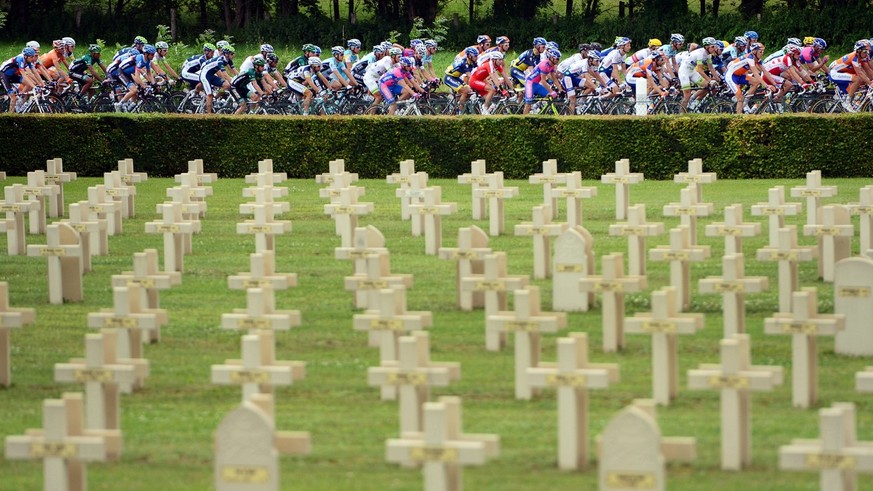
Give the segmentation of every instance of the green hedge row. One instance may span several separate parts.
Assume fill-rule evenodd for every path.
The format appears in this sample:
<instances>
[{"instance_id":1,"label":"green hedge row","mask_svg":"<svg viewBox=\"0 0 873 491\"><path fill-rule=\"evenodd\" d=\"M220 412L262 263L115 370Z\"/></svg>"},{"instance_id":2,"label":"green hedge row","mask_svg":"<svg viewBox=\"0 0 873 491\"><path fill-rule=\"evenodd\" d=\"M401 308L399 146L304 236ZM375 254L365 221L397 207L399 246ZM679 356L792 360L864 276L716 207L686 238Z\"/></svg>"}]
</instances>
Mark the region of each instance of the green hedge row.
<instances>
[{"instance_id":1,"label":"green hedge row","mask_svg":"<svg viewBox=\"0 0 873 491\"><path fill-rule=\"evenodd\" d=\"M415 159L417 168L434 177L450 178L467 171L471 160L486 159L490 170L502 170L508 178L523 178L540 170L543 159L556 158L562 171L579 170L586 179L598 179L601 174L612 170L616 159L629 158L634 171L644 172L648 179L667 179L687 166L689 158L703 158L705 168L725 179L756 178L802 178L808 170L819 169L828 177L873 177L873 160L868 141L873 132L873 114L842 116L786 115L771 117L699 116L687 117L596 117L586 118L514 117L451 117L423 118L355 117L320 118L310 117L219 117L99 115L72 116L0 115L0 169L11 175L20 175L44 167L46 158L63 157L66 169L84 176L97 176L116 167L118 159L133 157L137 169L153 176L169 176L185 171L188 159L202 158L209 170L225 177L240 177L255 170L258 159L272 158L276 169L297 178L309 178L325 170L330 159L345 158L347 169L366 178L381 178L397 169L398 160Z\"/></svg>"}]
</instances>

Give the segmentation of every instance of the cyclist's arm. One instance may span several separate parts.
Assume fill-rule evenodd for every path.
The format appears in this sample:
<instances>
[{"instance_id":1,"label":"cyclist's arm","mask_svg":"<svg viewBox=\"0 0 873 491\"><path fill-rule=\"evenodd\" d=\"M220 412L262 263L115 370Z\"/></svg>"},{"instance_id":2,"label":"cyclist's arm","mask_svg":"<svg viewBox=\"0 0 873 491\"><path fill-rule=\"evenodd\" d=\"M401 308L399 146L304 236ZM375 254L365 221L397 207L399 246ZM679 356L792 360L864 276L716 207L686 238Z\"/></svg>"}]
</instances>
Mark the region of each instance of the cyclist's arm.
<instances>
[{"instance_id":1,"label":"cyclist's arm","mask_svg":"<svg viewBox=\"0 0 873 491\"><path fill-rule=\"evenodd\" d=\"M347 76L345 86L357 86L358 84L354 77L350 67L350 63L344 62L341 68L346 75Z\"/></svg>"},{"instance_id":2,"label":"cyclist's arm","mask_svg":"<svg viewBox=\"0 0 873 491\"><path fill-rule=\"evenodd\" d=\"M711 77L707 73L705 69L705 64L698 63L695 68L695 71L703 77L707 84L714 79L720 80L720 73L717 79L715 76ZM713 70L712 73L718 73L717 70Z\"/></svg>"},{"instance_id":3,"label":"cyclist's arm","mask_svg":"<svg viewBox=\"0 0 873 491\"><path fill-rule=\"evenodd\" d=\"M306 75L304 79L305 84L310 87L310 88L316 96L320 94L321 93L321 89L317 87L311 77L312 76ZM319 72L319 76L323 77Z\"/></svg>"},{"instance_id":4,"label":"cyclist's arm","mask_svg":"<svg viewBox=\"0 0 873 491\"><path fill-rule=\"evenodd\" d=\"M279 87L287 87L288 83L280 70L277 70L273 73L269 74L274 80L278 82Z\"/></svg>"}]
</instances>

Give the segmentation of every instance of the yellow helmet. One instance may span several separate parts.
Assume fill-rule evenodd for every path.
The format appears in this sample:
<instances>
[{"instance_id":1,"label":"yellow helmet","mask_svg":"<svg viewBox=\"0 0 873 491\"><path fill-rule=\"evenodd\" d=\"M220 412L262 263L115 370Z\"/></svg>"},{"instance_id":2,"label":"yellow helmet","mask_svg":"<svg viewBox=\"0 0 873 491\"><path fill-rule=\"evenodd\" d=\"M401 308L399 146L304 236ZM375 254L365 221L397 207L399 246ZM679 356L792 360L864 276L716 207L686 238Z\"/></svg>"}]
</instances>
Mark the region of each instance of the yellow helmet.
<instances>
[{"instance_id":1,"label":"yellow helmet","mask_svg":"<svg viewBox=\"0 0 873 491\"><path fill-rule=\"evenodd\" d=\"M654 38L649 40L648 45L649 48L658 47L662 47L662 42L658 39Z\"/></svg>"},{"instance_id":2,"label":"yellow helmet","mask_svg":"<svg viewBox=\"0 0 873 491\"><path fill-rule=\"evenodd\" d=\"M809 46L813 45L815 41L815 37L809 36L808 36L803 39L803 45L805 46Z\"/></svg>"}]
</instances>

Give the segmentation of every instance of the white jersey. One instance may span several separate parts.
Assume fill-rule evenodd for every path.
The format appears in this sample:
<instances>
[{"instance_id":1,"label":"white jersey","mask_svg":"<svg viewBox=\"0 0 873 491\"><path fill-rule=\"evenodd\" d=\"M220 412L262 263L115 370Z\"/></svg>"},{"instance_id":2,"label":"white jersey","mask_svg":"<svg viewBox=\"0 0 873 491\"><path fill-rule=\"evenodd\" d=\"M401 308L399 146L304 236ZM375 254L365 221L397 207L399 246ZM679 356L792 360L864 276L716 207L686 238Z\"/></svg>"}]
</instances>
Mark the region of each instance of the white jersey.
<instances>
[{"instance_id":1,"label":"white jersey","mask_svg":"<svg viewBox=\"0 0 873 491\"><path fill-rule=\"evenodd\" d=\"M572 56L560 62L556 69L560 73L566 73L570 66L584 59L582 58L580 53L577 53Z\"/></svg>"},{"instance_id":2,"label":"white jersey","mask_svg":"<svg viewBox=\"0 0 873 491\"><path fill-rule=\"evenodd\" d=\"M765 64L773 60L784 56L787 55L787 51L784 47L783 49L777 51L764 58L763 63Z\"/></svg>"},{"instance_id":3,"label":"white jersey","mask_svg":"<svg viewBox=\"0 0 873 491\"><path fill-rule=\"evenodd\" d=\"M638 51L625 59L625 63L628 65L641 61L650 56L651 52L650 48L645 48Z\"/></svg>"},{"instance_id":4,"label":"white jersey","mask_svg":"<svg viewBox=\"0 0 873 491\"><path fill-rule=\"evenodd\" d=\"M579 77L583 74L589 70L589 63L587 58L582 58L581 56L563 69L562 70L559 64L558 71L565 76L570 76Z\"/></svg>"},{"instance_id":5,"label":"white jersey","mask_svg":"<svg viewBox=\"0 0 873 491\"><path fill-rule=\"evenodd\" d=\"M601 61L601 70L605 70L615 65L624 63L621 50L619 48L615 48L610 51Z\"/></svg>"},{"instance_id":6,"label":"white jersey","mask_svg":"<svg viewBox=\"0 0 873 491\"><path fill-rule=\"evenodd\" d=\"M785 55L780 57L774 58L764 62L764 69L774 75L781 75L781 73L796 65L796 63L790 55Z\"/></svg>"},{"instance_id":7,"label":"white jersey","mask_svg":"<svg viewBox=\"0 0 873 491\"><path fill-rule=\"evenodd\" d=\"M256 55L247 57L240 66L239 72L242 73L246 71L254 69L253 61L255 57L264 58L261 54Z\"/></svg>"},{"instance_id":8,"label":"white jersey","mask_svg":"<svg viewBox=\"0 0 873 491\"><path fill-rule=\"evenodd\" d=\"M706 50L706 48L701 47L689 53L687 57L683 59L683 63L679 66L681 68L694 71L698 65L708 66L711 65L711 55ZM677 61L681 54L677 56Z\"/></svg>"},{"instance_id":9,"label":"white jersey","mask_svg":"<svg viewBox=\"0 0 873 491\"><path fill-rule=\"evenodd\" d=\"M496 55L500 54L499 51L492 51L486 52L480 54L477 58L477 67L481 67L487 62L496 58L495 54Z\"/></svg>"},{"instance_id":10,"label":"white jersey","mask_svg":"<svg viewBox=\"0 0 873 491\"><path fill-rule=\"evenodd\" d=\"M393 68L395 64L392 61L391 56L387 55L380 60L374 63L370 63L366 68L365 77L378 80L381 76Z\"/></svg>"}]
</instances>

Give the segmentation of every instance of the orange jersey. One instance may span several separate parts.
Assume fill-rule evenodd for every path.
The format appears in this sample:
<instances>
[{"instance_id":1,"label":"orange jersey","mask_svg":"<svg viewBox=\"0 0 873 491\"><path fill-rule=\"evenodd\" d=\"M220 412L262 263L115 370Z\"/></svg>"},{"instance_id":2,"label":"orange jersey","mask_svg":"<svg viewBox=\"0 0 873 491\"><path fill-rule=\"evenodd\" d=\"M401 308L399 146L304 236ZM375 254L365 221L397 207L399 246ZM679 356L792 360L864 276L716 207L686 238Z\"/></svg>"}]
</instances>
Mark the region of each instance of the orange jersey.
<instances>
[{"instance_id":1,"label":"orange jersey","mask_svg":"<svg viewBox=\"0 0 873 491\"><path fill-rule=\"evenodd\" d=\"M58 54L56 50L52 49L52 50L42 55L40 59L41 64L47 68L55 67L61 64L61 62L64 58L63 56Z\"/></svg>"}]
</instances>

